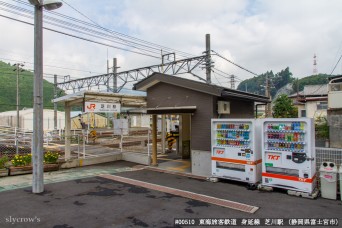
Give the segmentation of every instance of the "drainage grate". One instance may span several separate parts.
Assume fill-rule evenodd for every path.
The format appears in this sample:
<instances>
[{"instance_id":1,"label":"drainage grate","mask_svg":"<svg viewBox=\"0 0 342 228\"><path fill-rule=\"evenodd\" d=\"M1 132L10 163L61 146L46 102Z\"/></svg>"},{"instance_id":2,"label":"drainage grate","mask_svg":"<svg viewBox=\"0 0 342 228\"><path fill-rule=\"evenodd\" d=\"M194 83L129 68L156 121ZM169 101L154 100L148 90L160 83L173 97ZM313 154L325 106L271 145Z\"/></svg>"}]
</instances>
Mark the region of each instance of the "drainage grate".
<instances>
[{"instance_id":1,"label":"drainage grate","mask_svg":"<svg viewBox=\"0 0 342 228\"><path fill-rule=\"evenodd\" d=\"M129 184L146 188L167 193L187 198L204 202L217 205L220 206L229 208L249 213L253 213L257 211L259 208L254 206L249 205L231 201L214 197L208 196L187 191L177 189L163 186L149 183L132 179L127 178L108 174L104 174L99 176L101 177L128 184Z\"/></svg>"}]
</instances>

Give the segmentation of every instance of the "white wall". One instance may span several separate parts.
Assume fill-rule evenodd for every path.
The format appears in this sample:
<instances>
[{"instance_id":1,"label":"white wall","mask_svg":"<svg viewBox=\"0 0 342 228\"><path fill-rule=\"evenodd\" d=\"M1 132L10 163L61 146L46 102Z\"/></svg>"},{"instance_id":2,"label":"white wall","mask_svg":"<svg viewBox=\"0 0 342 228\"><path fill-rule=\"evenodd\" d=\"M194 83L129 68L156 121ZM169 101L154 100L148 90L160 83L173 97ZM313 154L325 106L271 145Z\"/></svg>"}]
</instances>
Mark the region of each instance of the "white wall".
<instances>
[{"instance_id":1,"label":"white wall","mask_svg":"<svg viewBox=\"0 0 342 228\"><path fill-rule=\"evenodd\" d=\"M33 109L29 109L27 110L20 110L19 116L20 128L29 130L33 130ZM15 111L12 111L8 112L4 112L0 114L0 125L7 126L16 127L16 113ZM54 110L44 109L43 118L43 124L44 130L53 130L54 128ZM65 116L64 112L59 112L58 110L57 115L57 129L64 129L65 125Z\"/></svg>"}]
</instances>

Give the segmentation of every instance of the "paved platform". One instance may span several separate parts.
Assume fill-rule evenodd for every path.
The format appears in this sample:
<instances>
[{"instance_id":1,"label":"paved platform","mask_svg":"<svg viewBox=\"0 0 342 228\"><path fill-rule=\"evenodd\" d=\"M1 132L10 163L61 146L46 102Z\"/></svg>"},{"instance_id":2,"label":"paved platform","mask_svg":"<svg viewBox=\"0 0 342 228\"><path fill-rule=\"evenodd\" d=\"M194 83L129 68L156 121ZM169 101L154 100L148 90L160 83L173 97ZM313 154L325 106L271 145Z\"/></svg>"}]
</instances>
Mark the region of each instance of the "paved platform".
<instances>
[{"instance_id":1,"label":"paved platform","mask_svg":"<svg viewBox=\"0 0 342 228\"><path fill-rule=\"evenodd\" d=\"M62 182L71 180L75 180L84 178L97 176L103 174L112 174L120 172L124 172L136 170L133 166L136 166L136 163L123 162L115 162L115 166L113 163L107 163L98 165L94 165L85 167L81 167L69 169L65 169L57 171L51 172L44 172L44 183L46 184ZM22 188L28 187L32 186L32 173L27 175L11 176L0 178L0 192Z\"/></svg>"},{"instance_id":2,"label":"paved platform","mask_svg":"<svg viewBox=\"0 0 342 228\"><path fill-rule=\"evenodd\" d=\"M137 186L167 193L174 195L183 197L203 202L220 206L225 207L232 209L250 213L255 213L258 209L258 207L231 201L205 195L182 190L163 186L149 183L128 178L120 177L115 175L103 174L99 176L101 177L116 181Z\"/></svg>"},{"instance_id":3,"label":"paved platform","mask_svg":"<svg viewBox=\"0 0 342 228\"><path fill-rule=\"evenodd\" d=\"M45 185L45 192L40 194L31 194L31 187L21 188L0 192L0 227L60 227L73 228L80 227L84 228L103 227L174 227L174 218L181 218L286 218L338 218L341 224L342 218L342 201L320 199L314 200L290 196L281 191L271 192L250 191L240 182L225 181L214 183L199 179L149 170L135 164L126 162L115 162L108 165L108 173L114 172L115 176L155 185L176 189L206 196L255 206L259 208L254 214L244 212L198 200L137 185L133 183L126 183L97 176L79 178ZM85 174L88 167L76 168ZM95 175L97 169L94 169L87 174ZM102 166L94 166L98 169ZM115 172L119 170L123 172Z\"/></svg>"}]
</instances>

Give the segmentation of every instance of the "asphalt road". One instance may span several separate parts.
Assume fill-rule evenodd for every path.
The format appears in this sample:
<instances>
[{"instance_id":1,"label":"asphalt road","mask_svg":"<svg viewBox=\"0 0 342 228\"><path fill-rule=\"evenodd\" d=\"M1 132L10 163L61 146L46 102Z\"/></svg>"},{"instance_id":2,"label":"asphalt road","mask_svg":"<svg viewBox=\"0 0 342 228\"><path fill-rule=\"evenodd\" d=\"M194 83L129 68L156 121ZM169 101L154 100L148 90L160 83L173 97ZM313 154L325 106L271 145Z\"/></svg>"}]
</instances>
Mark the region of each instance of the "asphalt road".
<instances>
[{"instance_id":1,"label":"asphalt road","mask_svg":"<svg viewBox=\"0 0 342 228\"><path fill-rule=\"evenodd\" d=\"M53 227L57 228L86 227L174 227L174 218L338 218L342 222L342 202L319 198L314 200L290 196L282 192L264 192L247 190L244 185L232 182L225 182L213 183L181 176L145 170L117 173L116 175L207 195L260 207L256 213L251 214L198 201L114 181L98 177L94 177L56 183L46 185L44 194L31 194L31 188L25 188L2 192L0 194L0 227ZM122 166L132 166L132 163L115 163Z\"/></svg>"}]
</instances>

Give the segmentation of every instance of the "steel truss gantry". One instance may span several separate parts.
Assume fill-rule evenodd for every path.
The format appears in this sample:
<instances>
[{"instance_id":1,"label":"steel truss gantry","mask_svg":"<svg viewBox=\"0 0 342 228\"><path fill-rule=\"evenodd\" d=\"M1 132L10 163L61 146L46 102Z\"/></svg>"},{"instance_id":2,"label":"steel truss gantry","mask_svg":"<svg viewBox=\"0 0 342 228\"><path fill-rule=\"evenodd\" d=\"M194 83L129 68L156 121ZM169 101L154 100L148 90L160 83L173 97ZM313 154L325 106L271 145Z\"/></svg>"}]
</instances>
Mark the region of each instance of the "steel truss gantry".
<instances>
[{"instance_id":1,"label":"steel truss gantry","mask_svg":"<svg viewBox=\"0 0 342 228\"><path fill-rule=\"evenodd\" d=\"M161 73L172 75L182 74L189 73L201 80L206 81L206 80L192 73L193 70L206 62L207 54L202 56L194 57L175 61L158 65L149 66L121 72L116 73L115 75L112 73L105 74L89 77L66 81L66 77L63 82L55 84L59 88L63 90L73 90L73 92L79 91L83 88L87 88L89 89L94 86L107 85L112 80L116 77L119 85L116 86L117 90L112 92L120 92L121 90L127 83L136 82L143 79L156 72Z\"/></svg>"}]
</instances>

